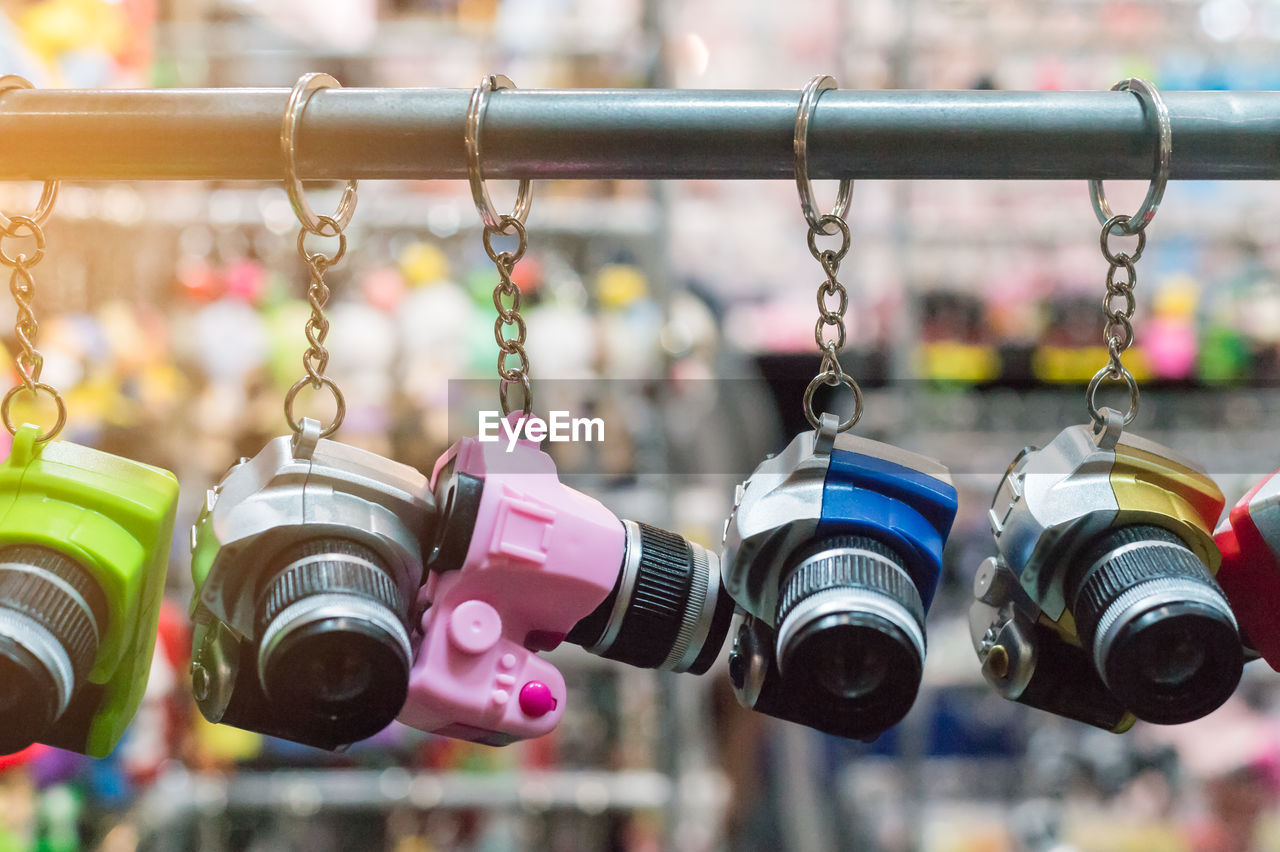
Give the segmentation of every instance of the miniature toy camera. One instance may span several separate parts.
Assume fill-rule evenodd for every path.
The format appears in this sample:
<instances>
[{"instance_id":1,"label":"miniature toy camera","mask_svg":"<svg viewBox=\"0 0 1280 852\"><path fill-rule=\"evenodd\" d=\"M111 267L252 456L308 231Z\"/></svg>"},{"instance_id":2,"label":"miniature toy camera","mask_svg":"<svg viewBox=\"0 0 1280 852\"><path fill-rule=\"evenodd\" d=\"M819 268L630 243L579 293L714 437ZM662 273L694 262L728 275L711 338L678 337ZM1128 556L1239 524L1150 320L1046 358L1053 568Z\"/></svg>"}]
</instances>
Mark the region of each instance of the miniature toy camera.
<instances>
[{"instance_id":1,"label":"miniature toy camera","mask_svg":"<svg viewBox=\"0 0 1280 852\"><path fill-rule=\"evenodd\" d=\"M1241 675L1243 656L1235 618L1214 577L1221 559L1210 533L1224 504L1220 490L1199 468L1161 445L1121 431L1117 415L1110 411L1103 425L1067 427L1043 449L1026 449L1013 461L996 491L989 517L999 555L988 559L978 571L970 614L971 634L986 678L1004 697L1113 731L1125 731L1136 719L1173 725L1199 718L1220 706L1233 692Z\"/></svg>"},{"instance_id":2,"label":"miniature toy camera","mask_svg":"<svg viewBox=\"0 0 1280 852\"><path fill-rule=\"evenodd\" d=\"M839 736L872 740L906 715L918 692L926 649L924 619L940 578L942 548L956 513L957 497L946 468L934 460L878 442L836 432L834 417L824 414L817 431L800 433L783 452L764 461L738 489L734 510L725 527L724 573L726 587L744 613L730 658L730 677L739 702L751 709Z\"/></svg>"},{"instance_id":3,"label":"miniature toy camera","mask_svg":"<svg viewBox=\"0 0 1280 852\"><path fill-rule=\"evenodd\" d=\"M678 535L618 517L594 499L559 482L553 460L532 441L522 440L509 453L504 445L466 437L439 458L432 477L441 510L439 531L423 593L422 642L411 676L409 696L399 720L425 731L496 746L549 733L565 711L565 682L556 667L535 652L552 650L566 640L601 656L640 667L705 673L724 643L734 607L721 588L718 557Z\"/></svg>"},{"instance_id":4,"label":"miniature toy camera","mask_svg":"<svg viewBox=\"0 0 1280 852\"><path fill-rule=\"evenodd\" d=\"M192 684L198 706L207 719L329 750L375 734L392 721L404 702L412 653L408 611L423 579L422 545L434 526L434 502L425 477L416 470L355 447L320 438L319 423L306 418L298 435L274 438L258 455L233 467L212 491L192 533L192 569L195 582Z\"/></svg>"},{"instance_id":5,"label":"miniature toy camera","mask_svg":"<svg viewBox=\"0 0 1280 852\"><path fill-rule=\"evenodd\" d=\"M1275 670L1280 671L1280 591L1280 470L1256 484L1233 508L1215 532L1214 539L1222 554L1222 563L1217 578L1238 620L1244 644L1253 649Z\"/></svg>"},{"instance_id":6,"label":"miniature toy camera","mask_svg":"<svg viewBox=\"0 0 1280 852\"><path fill-rule=\"evenodd\" d=\"M0 466L0 753L12 753L37 741L101 758L112 751L140 704L151 666L178 493L176 477L166 471L69 442L39 443L39 428L25 424L15 435L11 454Z\"/></svg>"}]
</instances>

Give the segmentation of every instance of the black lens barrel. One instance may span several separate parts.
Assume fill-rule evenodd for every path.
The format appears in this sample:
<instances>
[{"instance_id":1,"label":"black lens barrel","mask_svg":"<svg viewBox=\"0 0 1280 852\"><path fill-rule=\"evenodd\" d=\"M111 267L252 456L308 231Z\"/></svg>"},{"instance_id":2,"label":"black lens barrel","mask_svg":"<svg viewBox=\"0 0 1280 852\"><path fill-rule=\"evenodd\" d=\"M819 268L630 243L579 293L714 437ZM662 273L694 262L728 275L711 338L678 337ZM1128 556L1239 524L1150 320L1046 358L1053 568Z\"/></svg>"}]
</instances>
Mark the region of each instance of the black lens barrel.
<instances>
[{"instance_id":1,"label":"black lens barrel","mask_svg":"<svg viewBox=\"0 0 1280 852\"><path fill-rule=\"evenodd\" d=\"M1115 528L1103 534L1082 553L1077 570L1068 573L1066 590L1081 643L1109 688L1139 719L1162 724L1176 724L1200 718L1220 706L1233 692L1241 677L1243 654L1235 619L1223 594L1206 567L1177 535L1163 528L1144 524Z\"/></svg>"},{"instance_id":2,"label":"black lens barrel","mask_svg":"<svg viewBox=\"0 0 1280 852\"><path fill-rule=\"evenodd\" d=\"M0 668L5 696L0 705L0 753L12 753L40 739L53 724L91 668L107 623L108 611L104 591L84 566L59 551L37 545L13 545L0 548L0 610L14 614L8 617L0 611Z\"/></svg>"},{"instance_id":3,"label":"black lens barrel","mask_svg":"<svg viewBox=\"0 0 1280 852\"><path fill-rule=\"evenodd\" d=\"M783 583L777 614L777 663L789 701L806 708L804 723L823 731L863 739L874 738L900 720L913 704L923 671L924 647L924 609L918 589L903 567L902 557L880 541L859 534L818 538L796 553Z\"/></svg>"},{"instance_id":4,"label":"black lens barrel","mask_svg":"<svg viewBox=\"0 0 1280 852\"><path fill-rule=\"evenodd\" d=\"M606 658L643 668L664 668L703 674L718 656L727 635L734 608L731 597L722 589L717 558L677 534L642 523L625 521L627 545L613 590L595 610L577 623L566 639Z\"/></svg>"},{"instance_id":5,"label":"black lens barrel","mask_svg":"<svg viewBox=\"0 0 1280 852\"><path fill-rule=\"evenodd\" d=\"M381 558L371 548L347 539L323 538L304 541L279 555L258 600L257 622L260 641L258 667L264 694L275 704L287 708L299 727L347 743L375 734L395 719L407 696L410 656L407 641L408 605Z\"/></svg>"}]
</instances>

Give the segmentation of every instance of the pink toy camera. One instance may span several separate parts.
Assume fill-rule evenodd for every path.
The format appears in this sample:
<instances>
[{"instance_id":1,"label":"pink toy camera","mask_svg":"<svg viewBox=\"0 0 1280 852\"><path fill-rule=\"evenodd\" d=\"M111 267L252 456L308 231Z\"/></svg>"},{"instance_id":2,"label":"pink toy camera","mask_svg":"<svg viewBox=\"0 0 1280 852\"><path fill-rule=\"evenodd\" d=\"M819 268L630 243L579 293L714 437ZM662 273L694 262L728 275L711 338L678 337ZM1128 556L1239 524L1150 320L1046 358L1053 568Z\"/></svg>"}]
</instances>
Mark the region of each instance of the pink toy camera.
<instances>
[{"instance_id":1,"label":"pink toy camera","mask_svg":"<svg viewBox=\"0 0 1280 852\"><path fill-rule=\"evenodd\" d=\"M442 506L435 545L427 563L429 576L419 595L422 635L400 721L427 732L499 746L548 733L558 724L565 707L565 682L556 668L535 652L554 649L565 639L601 656L640 667L704 673L719 654L735 607L722 588L718 556L672 533L617 517L596 500L559 482L553 460L532 441L522 440L509 452L505 444L466 438L453 445L436 463L431 484Z\"/></svg>"}]
</instances>

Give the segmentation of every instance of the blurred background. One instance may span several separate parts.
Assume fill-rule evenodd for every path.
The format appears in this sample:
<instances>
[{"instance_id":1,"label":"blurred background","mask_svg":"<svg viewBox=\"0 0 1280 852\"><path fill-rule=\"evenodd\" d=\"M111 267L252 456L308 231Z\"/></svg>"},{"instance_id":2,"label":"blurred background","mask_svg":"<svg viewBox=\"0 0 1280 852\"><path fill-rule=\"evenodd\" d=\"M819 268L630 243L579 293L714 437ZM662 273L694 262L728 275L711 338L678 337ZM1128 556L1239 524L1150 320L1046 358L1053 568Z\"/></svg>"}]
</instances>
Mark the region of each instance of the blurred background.
<instances>
[{"instance_id":1,"label":"blurred background","mask_svg":"<svg viewBox=\"0 0 1280 852\"><path fill-rule=\"evenodd\" d=\"M1112 736L1004 701L984 685L963 623L974 569L992 549L984 510L1015 451L1086 419L1082 387L1103 361L1099 304L1105 271L1085 182L858 182L850 218L855 243L840 276L851 292L847 368L868 390L861 434L937 456L955 469L962 500L941 590L929 618L929 657L922 691L908 719L873 745L845 742L738 709L721 665L700 679L628 669L569 647L552 655L569 679L569 708L557 733L500 750L427 736L398 726L336 755L204 723L188 696L186 610L191 588L185 529L226 467L284 431L282 393L300 374L307 274L295 251L296 221L280 185L176 182L65 185L48 230L47 258L35 271L45 380L64 390L72 417L65 437L175 470L183 490L162 629L146 705L114 757L97 762L41 747L0 763L0 851L17 850L701 850L1261 850L1280 849L1280 676L1253 662L1234 701L1198 724ZM1167 90L1280 89L1278 0L814 0L800 4L688 0L0 0L0 68L44 87L288 87L305 71L328 71L349 87L472 87L484 73L504 72L523 88L638 87L798 89L815 73L832 73L844 88L1102 89L1136 74ZM529 352L543 398L604 415L612 431L597 449L555 447L564 478L616 510L716 547L736 483L804 426L799 399L815 369L813 292L820 280L792 182L539 182L528 227L531 248L514 275L528 296ZM1137 344L1125 359L1146 387L1138 431L1205 464L1232 503L1279 462L1271 436L1280 415L1280 245L1273 226L1280 195L1267 183L1171 183L1139 268ZM426 469L449 443L475 429L461 411L462 379L493 381L493 269L481 247L479 220L463 182L364 182L344 261L332 270L331 366L350 407L340 438ZM2 185L0 210L29 209L36 187ZM1108 186L1118 210L1135 207L1146 186ZM12 305L1 304L0 333L12 354ZM314 188L316 209L332 206L339 186Z\"/></svg>"}]
</instances>

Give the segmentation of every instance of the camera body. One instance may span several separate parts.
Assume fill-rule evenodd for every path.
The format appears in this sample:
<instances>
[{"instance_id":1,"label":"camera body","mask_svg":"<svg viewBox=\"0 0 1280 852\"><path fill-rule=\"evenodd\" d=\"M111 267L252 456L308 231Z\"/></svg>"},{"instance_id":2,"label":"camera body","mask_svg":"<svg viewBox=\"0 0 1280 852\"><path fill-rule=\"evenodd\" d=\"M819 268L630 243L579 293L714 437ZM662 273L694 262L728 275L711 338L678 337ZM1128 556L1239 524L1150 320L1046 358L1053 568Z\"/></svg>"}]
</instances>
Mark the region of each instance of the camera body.
<instances>
[{"instance_id":1,"label":"camera body","mask_svg":"<svg viewBox=\"0 0 1280 852\"><path fill-rule=\"evenodd\" d=\"M151 666L178 494L177 478L167 471L65 441L39 442L40 428L27 424L17 430L9 457L0 466L0 721L0 752L13 753L36 741L97 757L109 755L135 714L145 690Z\"/></svg>"},{"instance_id":2,"label":"camera body","mask_svg":"<svg viewBox=\"0 0 1280 852\"><path fill-rule=\"evenodd\" d=\"M1261 655L1273 669L1280 671L1280 621L1276 616L1280 609L1280 470L1258 482L1233 508L1215 532L1214 539L1222 554L1222 562L1217 578L1238 619L1245 644Z\"/></svg>"},{"instance_id":3,"label":"camera body","mask_svg":"<svg viewBox=\"0 0 1280 852\"><path fill-rule=\"evenodd\" d=\"M725 528L723 564L726 588L744 614L730 658L730 677L739 702L750 709L842 736L870 741L901 719L913 702L920 682L925 652L924 618L940 579L942 549L956 512L956 492L946 468L932 459L875 441L835 432L835 421L824 417L819 431L800 433L783 452L764 461L737 490L734 508Z\"/></svg>"},{"instance_id":4,"label":"camera body","mask_svg":"<svg viewBox=\"0 0 1280 852\"><path fill-rule=\"evenodd\" d=\"M425 476L416 470L361 449L319 437L319 424L306 418L298 435L277 437L253 458L240 461L207 495L206 504L192 530L193 622L192 689L206 719L330 750L372 735L390 723L403 705L412 653L409 612L423 579L422 548L435 523L434 501Z\"/></svg>"},{"instance_id":5,"label":"camera body","mask_svg":"<svg viewBox=\"0 0 1280 852\"><path fill-rule=\"evenodd\" d=\"M1169 724L1197 719L1225 701L1239 680L1242 656L1234 617L1213 577L1221 560L1210 533L1224 503L1220 490L1198 467L1159 444L1122 432L1118 420L1110 417L1104 426L1067 427L1043 449L1028 448L1014 459L998 488L988 517L999 554L983 563L976 577L969 627L986 678L1004 697L1116 732L1126 730L1136 719Z\"/></svg>"},{"instance_id":6,"label":"camera body","mask_svg":"<svg viewBox=\"0 0 1280 852\"><path fill-rule=\"evenodd\" d=\"M566 687L560 672L537 652L551 650L567 640L599 655L636 666L702 673L714 662L727 632L734 607L721 590L718 558L675 534L617 517L598 501L559 482L554 461L533 442L521 439L511 450L497 443L467 437L454 444L438 461L431 477L441 511L438 539L428 562L429 575L421 594L423 637L410 680L409 697L398 719L421 730L495 746L543 735L554 729L565 711Z\"/></svg>"}]
</instances>

